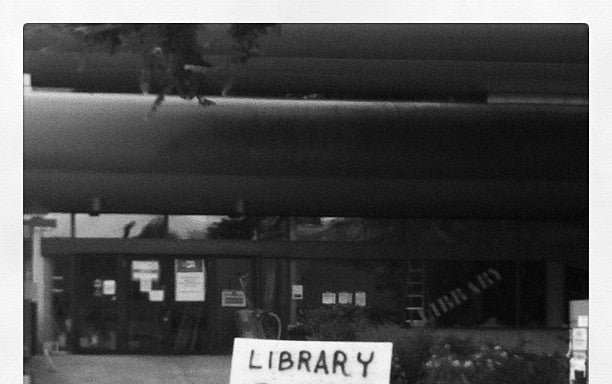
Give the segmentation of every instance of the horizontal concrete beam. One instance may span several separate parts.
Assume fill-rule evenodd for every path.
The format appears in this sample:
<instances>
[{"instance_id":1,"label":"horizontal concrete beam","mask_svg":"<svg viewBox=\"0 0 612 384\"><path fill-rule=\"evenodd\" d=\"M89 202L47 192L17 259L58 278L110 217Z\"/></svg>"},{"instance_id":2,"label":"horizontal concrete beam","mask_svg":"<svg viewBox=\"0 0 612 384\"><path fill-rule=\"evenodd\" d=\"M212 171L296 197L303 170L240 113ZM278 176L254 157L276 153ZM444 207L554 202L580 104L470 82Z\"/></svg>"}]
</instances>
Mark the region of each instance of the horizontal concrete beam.
<instances>
[{"instance_id":1,"label":"horizontal concrete beam","mask_svg":"<svg viewBox=\"0 0 612 384\"><path fill-rule=\"evenodd\" d=\"M531 261L556 260L587 268L588 260L588 251L585 247L568 245L560 246L549 245L501 244L466 244L462 245L400 244L358 242L249 241L245 240L188 240L142 239L70 239L51 238L42 240L46 257L60 257L83 254L115 255L120 254L142 254L173 257L177 255L192 255L226 257L270 257L320 259L357 259L455 260L471 261L486 260L490 261L517 260Z\"/></svg>"},{"instance_id":2,"label":"horizontal concrete beam","mask_svg":"<svg viewBox=\"0 0 612 384\"><path fill-rule=\"evenodd\" d=\"M550 219L585 219L588 203L588 186L586 182L499 180L424 180L353 178L324 178L302 177L289 178L228 176L96 173L37 171L24 172L24 203L35 201L57 212L90 212L93 197L99 197L102 203L99 212L120 213L196 214L225 215L234 213L236 203L240 198L245 204L245 214L255 216L320 216L465 218Z\"/></svg>"}]
</instances>

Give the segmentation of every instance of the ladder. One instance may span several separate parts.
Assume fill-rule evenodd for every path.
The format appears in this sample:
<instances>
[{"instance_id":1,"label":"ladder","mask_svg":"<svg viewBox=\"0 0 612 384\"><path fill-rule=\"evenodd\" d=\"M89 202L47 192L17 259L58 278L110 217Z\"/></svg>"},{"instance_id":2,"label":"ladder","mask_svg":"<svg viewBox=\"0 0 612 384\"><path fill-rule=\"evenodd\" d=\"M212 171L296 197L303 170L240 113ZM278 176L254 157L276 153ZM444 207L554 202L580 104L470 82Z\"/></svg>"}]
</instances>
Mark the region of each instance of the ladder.
<instances>
[{"instance_id":1,"label":"ladder","mask_svg":"<svg viewBox=\"0 0 612 384\"><path fill-rule=\"evenodd\" d=\"M425 281L425 266L423 261L408 261L405 297L405 322L412 327L422 327L426 325L427 321L425 309L426 302Z\"/></svg>"}]
</instances>

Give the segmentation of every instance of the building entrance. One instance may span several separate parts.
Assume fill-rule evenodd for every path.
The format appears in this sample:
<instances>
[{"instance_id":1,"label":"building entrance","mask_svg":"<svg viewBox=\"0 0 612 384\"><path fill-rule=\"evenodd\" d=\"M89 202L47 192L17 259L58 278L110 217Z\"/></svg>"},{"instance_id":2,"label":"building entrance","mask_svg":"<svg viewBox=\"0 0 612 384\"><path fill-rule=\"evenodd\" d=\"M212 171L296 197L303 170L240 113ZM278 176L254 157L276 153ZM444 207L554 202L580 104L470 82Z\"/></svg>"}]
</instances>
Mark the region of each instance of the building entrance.
<instances>
[{"instance_id":1,"label":"building entrance","mask_svg":"<svg viewBox=\"0 0 612 384\"><path fill-rule=\"evenodd\" d=\"M207 264L203 258L186 259L175 257L116 255L88 255L77 257L76 279L75 327L76 351L83 353L139 353L150 354L205 353L211 350L209 329L210 311L206 302L207 284L206 272Z\"/></svg>"}]
</instances>

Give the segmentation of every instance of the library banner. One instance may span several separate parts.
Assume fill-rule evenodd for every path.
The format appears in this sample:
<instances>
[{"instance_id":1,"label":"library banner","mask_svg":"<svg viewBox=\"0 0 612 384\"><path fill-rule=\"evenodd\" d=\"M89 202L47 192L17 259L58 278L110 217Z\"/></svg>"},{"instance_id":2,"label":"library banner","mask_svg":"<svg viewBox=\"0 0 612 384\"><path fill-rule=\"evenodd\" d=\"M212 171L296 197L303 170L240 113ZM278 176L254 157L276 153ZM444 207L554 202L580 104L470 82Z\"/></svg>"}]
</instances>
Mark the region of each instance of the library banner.
<instances>
[{"instance_id":1,"label":"library banner","mask_svg":"<svg viewBox=\"0 0 612 384\"><path fill-rule=\"evenodd\" d=\"M352 342L290 341L235 338L231 366L230 384L318 383L335 384L371 384L388 383L390 379L392 348L392 342Z\"/></svg>"}]
</instances>

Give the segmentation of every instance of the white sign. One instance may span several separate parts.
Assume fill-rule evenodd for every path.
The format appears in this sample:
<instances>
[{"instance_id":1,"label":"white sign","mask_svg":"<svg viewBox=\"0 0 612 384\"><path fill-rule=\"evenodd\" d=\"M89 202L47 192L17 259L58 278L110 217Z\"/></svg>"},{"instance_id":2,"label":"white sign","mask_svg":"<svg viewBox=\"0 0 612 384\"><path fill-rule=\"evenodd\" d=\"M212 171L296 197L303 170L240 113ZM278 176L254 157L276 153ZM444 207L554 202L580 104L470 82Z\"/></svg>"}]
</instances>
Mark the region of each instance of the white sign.
<instances>
[{"instance_id":1,"label":"white sign","mask_svg":"<svg viewBox=\"0 0 612 384\"><path fill-rule=\"evenodd\" d=\"M322 295L322 304L336 304L336 293L334 292L323 292Z\"/></svg>"},{"instance_id":2,"label":"white sign","mask_svg":"<svg viewBox=\"0 0 612 384\"><path fill-rule=\"evenodd\" d=\"M578 315L577 318L577 326L580 327L588 327L588 315Z\"/></svg>"},{"instance_id":3,"label":"white sign","mask_svg":"<svg viewBox=\"0 0 612 384\"><path fill-rule=\"evenodd\" d=\"M151 290L149 293L149 301L154 302L163 302L164 300L164 290Z\"/></svg>"},{"instance_id":4,"label":"white sign","mask_svg":"<svg viewBox=\"0 0 612 384\"><path fill-rule=\"evenodd\" d=\"M338 297L338 303L341 304L352 304L353 302L353 294L350 292L339 292Z\"/></svg>"},{"instance_id":5,"label":"white sign","mask_svg":"<svg viewBox=\"0 0 612 384\"><path fill-rule=\"evenodd\" d=\"M152 280L148 279L141 279L139 282L139 290L144 293L149 292L152 290Z\"/></svg>"},{"instance_id":6,"label":"white sign","mask_svg":"<svg viewBox=\"0 0 612 384\"><path fill-rule=\"evenodd\" d=\"M159 279L159 265L158 261L154 260L133 260L131 265L132 273L132 280L144 280L146 279L156 281Z\"/></svg>"},{"instance_id":7,"label":"white sign","mask_svg":"<svg viewBox=\"0 0 612 384\"><path fill-rule=\"evenodd\" d=\"M392 343L348 342L294 341L268 340L235 338L231 365L230 384L255 384L264 383L268 384L295 383L354 384L385 383L390 382L390 376L392 349Z\"/></svg>"},{"instance_id":8,"label":"white sign","mask_svg":"<svg viewBox=\"0 0 612 384\"><path fill-rule=\"evenodd\" d=\"M358 306L366 306L366 292L355 292L355 305Z\"/></svg>"},{"instance_id":9,"label":"white sign","mask_svg":"<svg viewBox=\"0 0 612 384\"><path fill-rule=\"evenodd\" d=\"M221 296L222 302L222 307L246 307L246 296L243 290L222 290Z\"/></svg>"},{"instance_id":10,"label":"white sign","mask_svg":"<svg viewBox=\"0 0 612 384\"><path fill-rule=\"evenodd\" d=\"M204 262L201 258L194 260L175 260L175 300L185 302L201 302L205 300L205 271Z\"/></svg>"},{"instance_id":11,"label":"white sign","mask_svg":"<svg viewBox=\"0 0 612 384\"><path fill-rule=\"evenodd\" d=\"M115 295L116 293L116 284L115 280L104 280L103 283L102 287L102 291L103 295Z\"/></svg>"},{"instance_id":12,"label":"white sign","mask_svg":"<svg viewBox=\"0 0 612 384\"><path fill-rule=\"evenodd\" d=\"M292 299L295 300L302 300L303 298L303 285L294 285L296 284L292 285Z\"/></svg>"},{"instance_id":13,"label":"white sign","mask_svg":"<svg viewBox=\"0 0 612 384\"><path fill-rule=\"evenodd\" d=\"M583 350L587 350L588 328L572 328L572 350L580 351Z\"/></svg>"}]
</instances>

